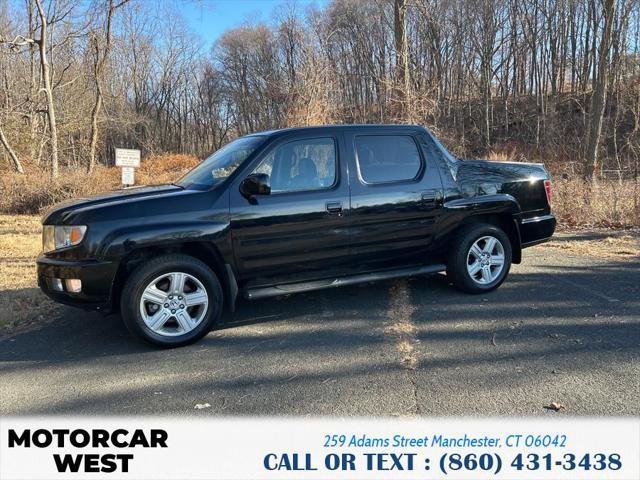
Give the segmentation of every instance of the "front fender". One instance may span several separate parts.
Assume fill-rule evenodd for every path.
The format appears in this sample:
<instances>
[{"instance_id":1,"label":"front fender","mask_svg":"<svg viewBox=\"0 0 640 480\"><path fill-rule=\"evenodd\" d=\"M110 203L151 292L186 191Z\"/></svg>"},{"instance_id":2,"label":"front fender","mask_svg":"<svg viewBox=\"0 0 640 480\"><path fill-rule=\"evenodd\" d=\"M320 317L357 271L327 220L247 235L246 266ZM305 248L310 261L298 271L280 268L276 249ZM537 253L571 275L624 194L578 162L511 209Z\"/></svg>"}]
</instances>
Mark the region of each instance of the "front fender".
<instances>
[{"instance_id":1,"label":"front fender","mask_svg":"<svg viewBox=\"0 0 640 480\"><path fill-rule=\"evenodd\" d=\"M181 222L161 223L150 225L131 226L113 231L106 236L98 252L99 258L117 258L122 257L134 250L152 247L166 247L177 246L189 242L211 242L216 243L225 238L229 230L229 222L218 222L191 221Z\"/></svg>"}]
</instances>

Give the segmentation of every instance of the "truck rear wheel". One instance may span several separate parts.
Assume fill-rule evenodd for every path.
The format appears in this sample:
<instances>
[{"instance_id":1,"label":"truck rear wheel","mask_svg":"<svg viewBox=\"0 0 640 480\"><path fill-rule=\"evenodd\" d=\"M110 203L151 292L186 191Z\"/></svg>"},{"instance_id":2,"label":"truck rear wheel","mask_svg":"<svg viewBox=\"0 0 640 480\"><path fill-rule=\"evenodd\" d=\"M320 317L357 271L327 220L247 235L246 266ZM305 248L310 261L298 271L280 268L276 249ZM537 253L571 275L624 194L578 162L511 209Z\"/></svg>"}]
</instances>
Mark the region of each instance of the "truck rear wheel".
<instances>
[{"instance_id":1,"label":"truck rear wheel","mask_svg":"<svg viewBox=\"0 0 640 480\"><path fill-rule=\"evenodd\" d=\"M215 273L202 261L186 255L173 254L159 256L151 259L136 269L125 284L121 300L121 312L126 327L137 337L154 344L166 347L182 346L196 341L208 333L221 316L223 304L223 294L221 285Z\"/></svg>"},{"instance_id":2,"label":"truck rear wheel","mask_svg":"<svg viewBox=\"0 0 640 480\"><path fill-rule=\"evenodd\" d=\"M512 250L508 236L498 227L490 224L477 224L464 229L459 235L449 256L447 268L447 276L457 288L468 293L481 293L490 291L499 287L505 279L511 266Z\"/></svg>"}]
</instances>

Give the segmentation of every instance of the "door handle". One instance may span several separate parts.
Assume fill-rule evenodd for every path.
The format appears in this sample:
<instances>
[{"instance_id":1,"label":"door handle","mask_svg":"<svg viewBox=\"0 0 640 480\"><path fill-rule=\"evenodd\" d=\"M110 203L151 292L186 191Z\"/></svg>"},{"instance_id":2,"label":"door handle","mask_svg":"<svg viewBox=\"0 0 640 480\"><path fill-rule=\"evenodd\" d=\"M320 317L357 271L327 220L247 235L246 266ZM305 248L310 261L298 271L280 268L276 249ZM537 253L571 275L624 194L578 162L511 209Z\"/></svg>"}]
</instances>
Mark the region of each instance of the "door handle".
<instances>
[{"instance_id":1,"label":"door handle","mask_svg":"<svg viewBox=\"0 0 640 480\"><path fill-rule=\"evenodd\" d=\"M421 198L423 203L429 204L433 204L437 205L440 201L440 196L436 193L435 195L430 193L422 193Z\"/></svg>"},{"instance_id":2,"label":"door handle","mask_svg":"<svg viewBox=\"0 0 640 480\"><path fill-rule=\"evenodd\" d=\"M326 204L326 208L327 212L332 213L341 213L342 211L342 202L327 202Z\"/></svg>"}]
</instances>

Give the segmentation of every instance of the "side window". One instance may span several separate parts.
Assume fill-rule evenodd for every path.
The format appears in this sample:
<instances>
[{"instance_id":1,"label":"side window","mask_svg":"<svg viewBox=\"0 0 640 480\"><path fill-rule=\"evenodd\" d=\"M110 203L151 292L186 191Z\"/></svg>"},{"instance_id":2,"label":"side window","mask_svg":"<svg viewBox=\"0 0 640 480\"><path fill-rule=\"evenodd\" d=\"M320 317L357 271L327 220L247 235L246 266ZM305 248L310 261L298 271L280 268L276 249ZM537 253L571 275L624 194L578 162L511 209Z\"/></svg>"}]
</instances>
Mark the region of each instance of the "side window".
<instances>
[{"instance_id":1,"label":"side window","mask_svg":"<svg viewBox=\"0 0 640 480\"><path fill-rule=\"evenodd\" d=\"M415 141L412 137L404 135L377 135L375 136L356 136L355 140L358 168L363 181L370 184L413 180L420 171L422 163Z\"/></svg>"},{"instance_id":2,"label":"side window","mask_svg":"<svg viewBox=\"0 0 640 480\"><path fill-rule=\"evenodd\" d=\"M290 142L277 147L268 154L256 169L254 173L264 173L270 176L271 189L272 193L315 190L331 187L336 182L336 146L333 138L313 138Z\"/></svg>"}]
</instances>

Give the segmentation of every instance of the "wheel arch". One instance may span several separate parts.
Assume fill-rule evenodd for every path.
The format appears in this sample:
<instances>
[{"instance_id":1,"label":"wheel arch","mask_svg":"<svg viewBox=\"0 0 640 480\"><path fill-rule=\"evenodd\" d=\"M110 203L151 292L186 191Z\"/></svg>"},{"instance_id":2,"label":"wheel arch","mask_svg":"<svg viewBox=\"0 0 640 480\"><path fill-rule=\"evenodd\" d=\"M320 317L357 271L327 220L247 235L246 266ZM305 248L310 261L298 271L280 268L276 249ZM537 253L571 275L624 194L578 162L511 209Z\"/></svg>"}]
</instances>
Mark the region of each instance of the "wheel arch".
<instances>
[{"instance_id":1,"label":"wheel arch","mask_svg":"<svg viewBox=\"0 0 640 480\"><path fill-rule=\"evenodd\" d=\"M229 278L234 272L226 267L221 254L215 246L207 242L192 241L177 245L147 246L130 251L120 262L113 281L110 297L111 311L118 311L124 286L127 280L135 269L143 263L152 258L166 254L184 254L200 260L212 269L219 279L222 285L226 304L233 309L235 297L233 292L238 290L235 284L235 278Z\"/></svg>"},{"instance_id":2,"label":"wheel arch","mask_svg":"<svg viewBox=\"0 0 640 480\"><path fill-rule=\"evenodd\" d=\"M458 214L458 226L452 230L452 235L448 238L454 238L463 229L478 223L487 223L501 228L509 238L512 248L512 263L521 263L521 238L519 226L515 216L521 212L521 208L516 198L511 195L503 193L460 198L446 202L443 207L454 215Z\"/></svg>"},{"instance_id":3,"label":"wheel arch","mask_svg":"<svg viewBox=\"0 0 640 480\"><path fill-rule=\"evenodd\" d=\"M503 230L510 240L512 251L512 263L517 264L521 263L522 257L521 238L518 223L511 213L507 212L490 214L485 213L481 214L474 214L467 217L460 224L453 232L452 237L455 238L460 231L474 225L485 223L496 226Z\"/></svg>"}]
</instances>

